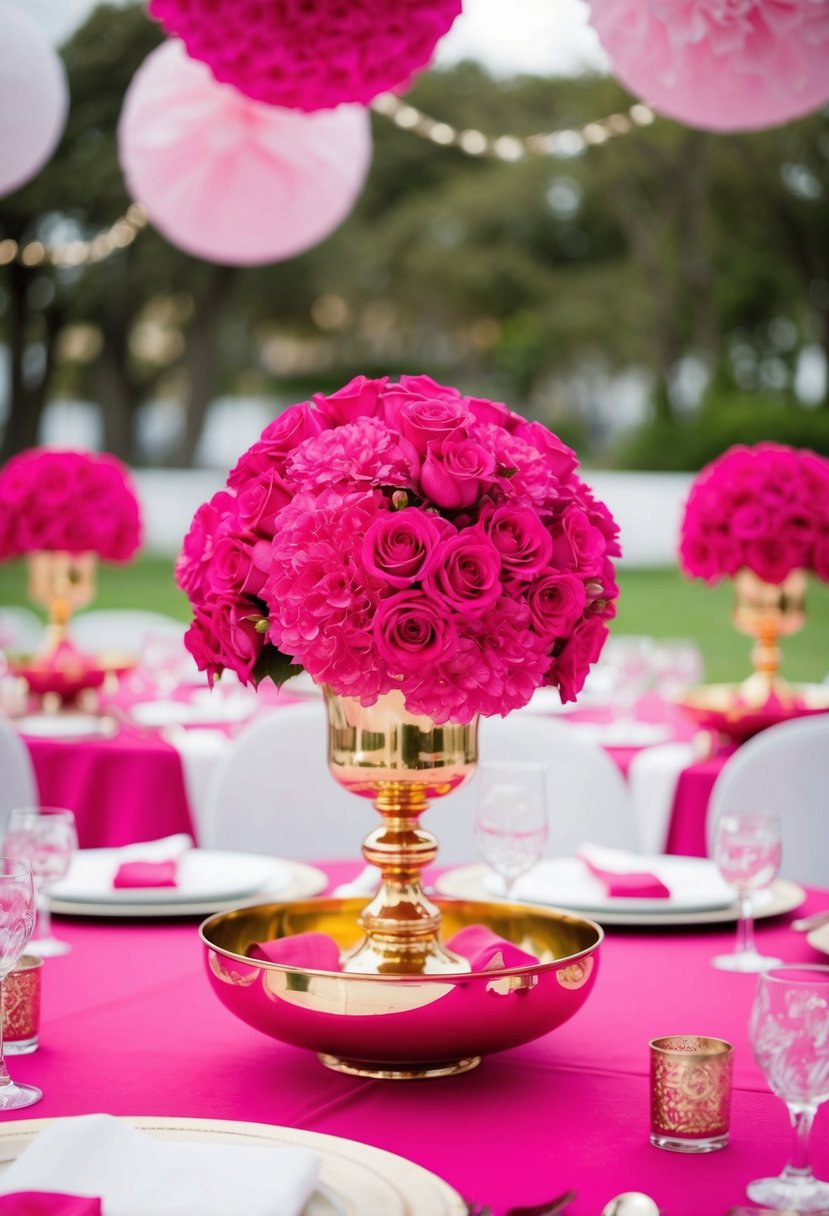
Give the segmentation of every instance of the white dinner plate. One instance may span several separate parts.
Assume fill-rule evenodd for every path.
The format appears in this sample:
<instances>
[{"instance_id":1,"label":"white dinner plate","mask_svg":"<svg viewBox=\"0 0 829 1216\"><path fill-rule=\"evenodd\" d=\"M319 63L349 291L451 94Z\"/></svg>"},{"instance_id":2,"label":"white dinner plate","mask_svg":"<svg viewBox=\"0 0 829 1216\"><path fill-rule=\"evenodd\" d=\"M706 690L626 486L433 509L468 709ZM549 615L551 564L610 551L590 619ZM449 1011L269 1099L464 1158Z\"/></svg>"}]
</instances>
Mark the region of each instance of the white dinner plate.
<instances>
[{"instance_id":1,"label":"white dinner plate","mask_svg":"<svg viewBox=\"0 0 829 1216\"><path fill-rule=\"evenodd\" d=\"M15 728L24 735L34 738L75 739L102 736L116 733L116 725L112 719L95 715L78 713L56 713L52 714L34 714L25 716L14 721Z\"/></svg>"},{"instance_id":2,"label":"white dinner plate","mask_svg":"<svg viewBox=\"0 0 829 1216\"><path fill-rule=\"evenodd\" d=\"M551 906L586 914L603 925L654 926L675 926L703 923L724 923L738 920L738 906L736 902L717 907L677 907L667 911L668 900L637 900L646 910L636 911L624 908L625 901L606 898L587 908L581 900L578 907L550 894L550 899L528 899L515 892L513 902ZM484 864L475 864L448 871L439 876L435 884L437 891L450 897L471 900L492 899L495 882L490 868ZM795 909L805 901L806 893L800 885L784 880L776 880L767 891L757 893L754 900L754 917L761 918L778 915ZM668 861L705 863L705 859L672 857ZM655 873L654 867L648 864L647 869Z\"/></svg>"},{"instance_id":3,"label":"white dinner plate","mask_svg":"<svg viewBox=\"0 0 829 1216\"><path fill-rule=\"evenodd\" d=\"M423 1168L399 1156L361 1143L330 1135L263 1124L220 1120L157 1118L142 1116L127 1118L130 1125L163 1139L234 1144L303 1146L320 1154L321 1163L318 1187L303 1210L303 1216L465 1216L467 1207L458 1194L441 1179ZM0 1127L0 1168L16 1159L52 1119L18 1121Z\"/></svg>"},{"instance_id":4,"label":"white dinner plate","mask_svg":"<svg viewBox=\"0 0 829 1216\"><path fill-rule=\"evenodd\" d=\"M243 898L263 889L276 890L288 883L289 863L266 855L240 853L192 848L179 855L176 887L151 887L115 888L111 884L121 863L141 861L141 854L134 845L127 849L105 848L79 850L73 855L67 875L51 888L53 897L61 902L152 903L170 903ZM158 854L148 851L147 859L159 860Z\"/></svg>"},{"instance_id":5,"label":"white dinner plate","mask_svg":"<svg viewBox=\"0 0 829 1216\"><path fill-rule=\"evenodd\" d=\"M583 737L599 744L604 747L632 748L649 747L666 741L674 736L674 732L669 725L642 721L628 721L622 720L600 723L572 720L569 725Z\"/></svg>"},{"instance_id":6,"label":"white dinner plate","mask_svg":"<svg viewBox=\"0 0 829 1216\"><path fill-rule=\"evenodd\" d=\"M50 902L51 911L56 915L103 918L136 918L190 916L203 916L232 909L244 905L309 898L324 891L329 881L323 871L303 863L280 860L279 865L288 869L287 881L283 877L274 885L266 882L261 888L247 896L233 898L173 899L175 888L155 888L157 902L135 901L127 888L123 890L124 899L111 900L99 898L84 900L68 900L53 898Z\"/></svg>"}]
</instances>

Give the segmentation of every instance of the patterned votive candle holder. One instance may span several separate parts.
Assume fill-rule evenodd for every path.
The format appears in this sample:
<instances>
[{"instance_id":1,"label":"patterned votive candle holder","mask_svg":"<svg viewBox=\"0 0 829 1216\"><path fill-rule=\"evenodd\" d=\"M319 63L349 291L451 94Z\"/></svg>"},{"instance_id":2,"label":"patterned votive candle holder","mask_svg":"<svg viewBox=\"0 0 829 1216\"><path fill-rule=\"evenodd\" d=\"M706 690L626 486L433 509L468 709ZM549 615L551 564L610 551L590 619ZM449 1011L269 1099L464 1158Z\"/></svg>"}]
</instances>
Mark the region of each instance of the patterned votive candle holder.
<instances>
[{"instance_id":1,"label":"patterned votive candle holder","mask_svg":"<svg viewBox=\"0 0 829 1216\"><path fill-rule=\"evenodd\" d=\"M37 1051L41 1001L41 980L43 959L32 955L23 955L14 969L7 975L2 985L2 1017L4 1050L7 1055L26 1054Z\"/></svg>"},{"instance_id":2,"label":"patterned votive candle holder","mask_svg":"<svg viewBox=\"0 0 829 1216\"><path fill-rule=\"evenodd\" d=\"M651 1145L676 1152L705 1153L725 1147L728 1141L733 1053L733 1045L723 1040L704 1036L679 1035L659 1038L650 1042Z\"/></svg>"}]
</instances>

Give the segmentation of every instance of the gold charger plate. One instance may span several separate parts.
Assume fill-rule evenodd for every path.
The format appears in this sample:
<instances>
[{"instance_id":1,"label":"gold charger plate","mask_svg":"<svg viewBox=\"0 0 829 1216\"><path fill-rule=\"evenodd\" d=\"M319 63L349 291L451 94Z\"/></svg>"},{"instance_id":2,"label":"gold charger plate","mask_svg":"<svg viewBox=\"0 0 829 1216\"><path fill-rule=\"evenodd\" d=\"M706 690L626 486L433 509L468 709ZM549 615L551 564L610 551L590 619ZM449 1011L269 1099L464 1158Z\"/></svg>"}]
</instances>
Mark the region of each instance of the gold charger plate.
<instances>
[{"instance_id":1,"label":"gold charger plate","mask_svg":"<svg viewBox=\"0 0 829 1216\"><path fill-rule=\"evenodd\" d=\"M326 1134L264 1124L219 1120L141 1117L124 1117L132 1126L164 1139L258 1145L301 1146L319 1152L321 1159L319 1186L304 1209L302 1216L465 1216L467 1207L458 1194L444 1181L418 1165L394 1154L359 1142ZM55 1119L22 1120L0 1127L0 1168L16 1159L40 1131Z\"/></svg>"},{"instance_id":2,"label":"gold charger plate","mask_svg":"<svg viewBox=\"0 0 829 1216\"><path fill-rule=\"evenodd\" d=\"M663 927L734 922L738 919L738 907L736 903L725 908L666 912L634 912L599 909L589 910L579 909L577 915L588 916L601 925ZM482 880L492 872L487 865L478 863L448 871L440 876L434 885L441 894L459 899L486 900L495 901ZM802 887L786 880L778 879L771 885L772 899L755 912L755 920L783 914L797 908L806 900L806 894ZM552 904L512 899L530 906L549 908Z\"/></svg>"},{"instance_id":3,"label":"gold charger plate","mask_svg":"<svg viewBox=\"0 0 829 1216\"><path fill-rule=\"evenodd\" d=\"M281 883L276 889L264 888L241 897L230 899L205 899L129 903L122 899L106 902L100 899L94 901L51 899L50 904L51 912L56 915L113 919L127 918L180 917L203 916L265 901L277 901L303 899L320 894L328 884L328 878L323 871L306 864L285 859L279 859L282 865L290 867L289 881Z\"/></svg>"}]
</instances>

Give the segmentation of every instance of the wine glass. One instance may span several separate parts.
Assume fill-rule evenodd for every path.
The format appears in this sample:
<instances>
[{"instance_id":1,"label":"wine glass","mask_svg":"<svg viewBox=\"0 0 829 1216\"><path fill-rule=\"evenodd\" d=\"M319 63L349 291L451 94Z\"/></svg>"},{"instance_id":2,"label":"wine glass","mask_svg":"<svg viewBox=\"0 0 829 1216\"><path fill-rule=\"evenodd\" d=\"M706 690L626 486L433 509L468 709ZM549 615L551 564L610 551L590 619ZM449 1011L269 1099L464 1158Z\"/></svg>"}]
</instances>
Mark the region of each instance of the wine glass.
<instances>
[{"instance_id":1,"label":"wine glass","mask_svg":"<svg viewBox=\"0 0 829 1216\"><path fill-rule=\"evenodd\" d=\"M31 935L35 917L35 891L31 868L26 861L0 856L0 1010L2 1010L2 989L3 981L19 960ZM2 1032L2 1018L0 1015L0 1111L25 1107L40 1100L42 1093L36 1087L16 1084L10 1080L3 1053Z\"/></svg>"},{"instance_id":2,"label":"wine glass","mask_svg":"<svg viewBox=\"0 0 829 1216\"><path fill-rule=\"evenodd\" d=\"M815 1179L810 1163L809 1146L812 1123L819 1104L829 1099L829 965L793 964L774 968L760 975L749 1024L749 1033L755 1057L772 1091L787 1104L793 1131L791 1155L781 1174L751 1182L746 1190L752 1201L774 1209L791 1209L803 1214L829 1211L829 1183Z\"/></svg>"},{"instance_id":3,"label":"wine glass","mask_svg":"<svg viewBox=\"0 0 829 1216\"><path fill-rule=\"evenodd\" d=\"M651 686L653 679L653 640L650 636L627 635L610 636L603 649L599 665L609 673L609 686L610 700L616 713L616 720L628 725L637 720L637 703Z\"/></svg>"},{"instance_id":4,"label":"wine glass","mask_svg":"<svg viewBox=\"0 0 829 1216\"><path fill-rule=\"evenodd\" d=\"M736 887L739 901L739 911L735 952L715 957L711 962L719 969L743 972L758 972L781 963L781 959L760 955L755 946L752 903L752 892L770 886L778 871L781 855L781 828L778 815L770 811L760 813L738 812L722 812L717 823L714 841L714 859L724 879Z\"/></svg>"},{"instance_id":5,"label":"wine glass","mask_svg":"<svg viewBox=\"0 0 829 1216\"><path fill-rule=\"evenodd\" d=\"M73 852L77 849L78 843L74 815L70 809L50 807L18 807L11 810L7 827L4 848L7 855L25 860L31 865L36 889L36 922L29 948L30 953L43 957L49 957L64 954L71 950L70 944L54 937L51 927L50 904L50 888L67 873Z\"/></svg>"},{"instance_id":6,"label":"wine glass","mask_svg":"<svg viewBox=\"0 0 829 1216\"><path fill-rule=\"evenodd\" d=\"M475 814L475 841L482 856L503 881L505 898L510 898L516 879L531 869L542 856L548 830L545 784L545 765L533 762L486 762L479 766L479 786Z\"/></svg>"}]
</instances>

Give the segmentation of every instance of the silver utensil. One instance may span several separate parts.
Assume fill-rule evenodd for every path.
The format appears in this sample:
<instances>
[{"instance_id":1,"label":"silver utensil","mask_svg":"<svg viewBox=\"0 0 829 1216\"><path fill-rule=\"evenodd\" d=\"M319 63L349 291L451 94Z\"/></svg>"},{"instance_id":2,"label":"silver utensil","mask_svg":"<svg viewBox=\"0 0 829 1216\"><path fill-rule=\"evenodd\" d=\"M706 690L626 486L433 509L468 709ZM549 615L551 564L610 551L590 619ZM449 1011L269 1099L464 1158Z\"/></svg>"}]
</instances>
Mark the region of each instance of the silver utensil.
<instances>
[{"instance_id":1,"label":"silver utensil","mask_svg":"<svg viewBox=\"0 0 829 1216\"><path fill-rule=\"evenodd\" d=\"M505 1216L557 1216L576 1198L576 1193L571 1190L555 1198L536 1205L511 1207L506 1211ZM477 1205L473 1203L467 1203L467 1216L492 1216L491 1209L485 1205Z\"/></svg>"},{"instance_id":2,"label":"silver utensil","mask_svg":"<svg viewBox=\"0 0 829 1216\"><path fill-rule=\"evenodd\" d=\"M660 1216L660 1209L652 1198L641 1192L627 1192L619 1195L609 1201L602 1210L600 1216Z\"/></svg>"}]
</instances>

